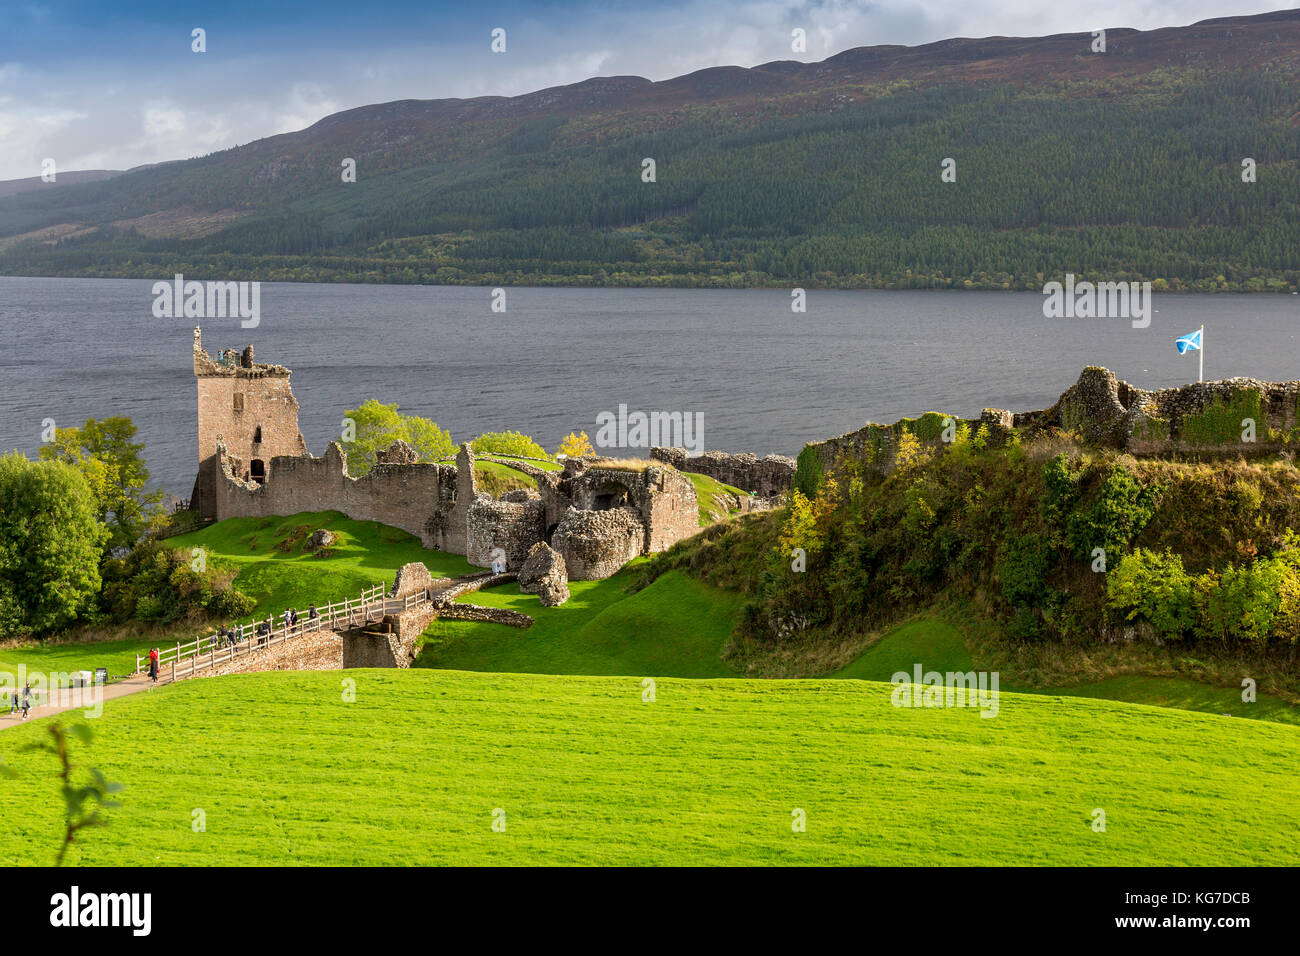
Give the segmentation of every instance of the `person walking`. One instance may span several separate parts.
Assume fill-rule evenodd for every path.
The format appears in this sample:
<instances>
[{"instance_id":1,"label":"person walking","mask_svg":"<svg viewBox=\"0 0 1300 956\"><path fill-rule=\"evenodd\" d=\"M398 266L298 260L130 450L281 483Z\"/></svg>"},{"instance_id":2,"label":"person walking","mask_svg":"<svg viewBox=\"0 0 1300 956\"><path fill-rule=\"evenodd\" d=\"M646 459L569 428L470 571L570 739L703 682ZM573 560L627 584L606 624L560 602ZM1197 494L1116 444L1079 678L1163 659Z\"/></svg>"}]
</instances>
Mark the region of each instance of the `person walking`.
<instances>
[{"instance_id":1,"label":"person walking","mask_svg":"<svg viewBox=\"0 0 1300 956\"><path fill-rule=\"evenodd\" d=\"M151 681L156 685L158 681L159 669L159 649L155 647L151 649L149 656L149 666L148 670Z\"/></svg>"},{"instance_id":2,"label":"person walking","mask_svg":"<svg viewBox=\"0 0 1300 956\"><path fill-rule=\"evenodd\" d=\"M11 706L10 713L11 716L19 711L20 707L20 695L18 689L16 687L11 695L10 706Z\"/></svg>"},{"instance_id":3,"label":"person walking","mask_svg":"<svg viewBox=\"0 0 1300 956\"><path fill-rule=\"evenodd\" d=\"M28 719L30 710L32 705L32 692L29 682L24 688L21 707L23 720Z\"/></svg>"}]
</instances>

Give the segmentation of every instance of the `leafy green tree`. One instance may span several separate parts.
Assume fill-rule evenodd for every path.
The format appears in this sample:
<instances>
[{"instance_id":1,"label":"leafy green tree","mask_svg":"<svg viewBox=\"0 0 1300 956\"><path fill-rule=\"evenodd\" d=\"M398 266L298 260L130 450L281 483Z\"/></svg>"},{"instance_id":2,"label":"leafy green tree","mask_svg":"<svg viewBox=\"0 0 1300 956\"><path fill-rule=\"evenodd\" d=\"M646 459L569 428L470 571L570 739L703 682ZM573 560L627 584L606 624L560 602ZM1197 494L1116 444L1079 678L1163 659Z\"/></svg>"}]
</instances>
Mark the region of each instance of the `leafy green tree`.
<instances>
[{"instance_id":1,"label":"leafy green tree","mask_svg":"<svg viewBox=\"0 0 1300 956\"><path fill-rule=\"evenodd\" d=\"M1171 640L1181 639L1192 628L1194 621L1193 579L1185 570L1181 557L1169 550L1159 553L1140 548L1122 558L1118 566L1107 574L1107 605L1124 613L1126 620L1146 619L1161 637Z\"/></svg>"},{"instance_id":2,"label":"leafy green tree","mask_svg":"<svg viewBox=\"0 0 1300 956\"><path fill-rule=\"evenodd\" d=\"M1066 540L1078 559L1091 560L1095 548L1103 548L1108 558L1121 553L1154 516L1161 489L1157 487L1143 487L1123 465L1115 464L1109 471L1095 500L1090 506L1069 515L1066 524Z\"/></svg>"},{"instance_id":3,"label":"leafy green tree","mask_svg":"<svg viewBox=\"0 0 1300 956\"><path fill-rule=\"evenodd\" d=\"M369 472L374 465L376 453L387 448L395 440L404 440L415 450L420 461L437 461L453 455L456 449L448 432L440 428L434 421L418 416L401 414L399 404L384 404L372 398L365 401L357 408L346 412L345 417L352 420L355 430L351 440L340 443L348 457L348 470L350 475L358 477Z\"/></svg>"},{"instance_id":4,"label":"leafy green tree","mask_svg":"<svg viewBox=\"0 0 1300 956\"><path fill-rule=\"evenodd\" d=\"M532 437L514 431L484 433L474 439L473 446L476 453L530 458L547 459L552 458Z\"/></svg>"},{"instance_id":5,"label":"leafy green tree","mask_svg":"<svg viewBox=\"0 0 1300 956\"><path fill-rule=\"evenodd\" d=\"M40 460L57 460L71 465L83 474L96 498L98 519L109 529L110 535L105 544L108 553L129 547L142 536L152 520L159 516L162 493L145 491L150 476L143 457L144 444L135 442L136 428L129 417L115 416L101 420L89 419L82 426L56 429L55 441L40 448Z\"/></svg>"},{"instance_id":6,"label":"leafy green tree","mask_svg":"<svg viewBox=\"0 0 1300 956\"><path fill-rule=\"evenodd\" d=\"M97 518L97 499L84 475L73 466L57 461L32 461L16 452L0 457L0 636L47 632L67 624L92 605L100 587L100 557L109 533Z\"/></svg>"}]
</instances>

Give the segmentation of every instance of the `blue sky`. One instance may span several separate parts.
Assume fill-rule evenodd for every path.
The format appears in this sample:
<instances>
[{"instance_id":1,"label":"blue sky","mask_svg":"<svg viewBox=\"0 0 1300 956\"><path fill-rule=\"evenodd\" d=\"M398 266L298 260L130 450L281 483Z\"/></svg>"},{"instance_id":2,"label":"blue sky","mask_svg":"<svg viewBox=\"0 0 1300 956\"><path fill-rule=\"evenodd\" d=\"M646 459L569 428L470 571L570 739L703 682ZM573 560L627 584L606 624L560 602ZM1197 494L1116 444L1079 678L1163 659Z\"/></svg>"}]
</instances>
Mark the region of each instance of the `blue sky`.
<instances>
[{"instance_id":1,"label":"blue sky","mask_svg":"<svg viewBox=\"0 0 1300 956\"><path fill-rule=\"evenodd\" d=\"M118 168L199 155L308 125L336 110L396 99L511 95L600 75L633 74L660 80L716 64L752 65L774 59L818 60L853 47L883 43L918 44L955 36L1036 35L1121 26L1144 28L1184 24L1209 17L1291 8L1291 0L931 0L665 0L594 0L449 3L240 0L200 3L129 0L0 0L0 180L40 175L42 159L53 158L59 169ZM792 54L789 35L795 26L807 30L808 52ZM491 30L506 29L506 54L490 52ZM191 30L206 29L207 53L191 52Z\"/></svg>"}]
</instances>

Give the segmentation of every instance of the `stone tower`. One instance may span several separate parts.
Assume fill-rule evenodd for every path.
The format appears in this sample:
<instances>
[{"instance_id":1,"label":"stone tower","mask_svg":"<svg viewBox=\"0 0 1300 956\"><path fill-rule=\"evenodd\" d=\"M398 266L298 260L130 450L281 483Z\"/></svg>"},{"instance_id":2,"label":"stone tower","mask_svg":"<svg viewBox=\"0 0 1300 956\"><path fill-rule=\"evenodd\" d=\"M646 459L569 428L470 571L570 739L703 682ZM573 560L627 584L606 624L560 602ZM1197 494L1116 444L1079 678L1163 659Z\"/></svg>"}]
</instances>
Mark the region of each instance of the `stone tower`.
<instances>
[{"instance_id":1,"label":"stone tower","mask_svg":"<svg viewBox=\"0 0 1300 956\"><path fill-rule=\"evenodd\" d=\"M198 470L190 504L205 519L216 517L217 443L224 442L237 477L263 482L271 459L276 456L296 456L308 453L298 422L299 406L290 387L290 370L282 366L254 363L252 345L239 352L227 349L212 356L203 349L200 327L194 328L193 367L197 382L198 414Z\"/></svg>"}]
</instances>

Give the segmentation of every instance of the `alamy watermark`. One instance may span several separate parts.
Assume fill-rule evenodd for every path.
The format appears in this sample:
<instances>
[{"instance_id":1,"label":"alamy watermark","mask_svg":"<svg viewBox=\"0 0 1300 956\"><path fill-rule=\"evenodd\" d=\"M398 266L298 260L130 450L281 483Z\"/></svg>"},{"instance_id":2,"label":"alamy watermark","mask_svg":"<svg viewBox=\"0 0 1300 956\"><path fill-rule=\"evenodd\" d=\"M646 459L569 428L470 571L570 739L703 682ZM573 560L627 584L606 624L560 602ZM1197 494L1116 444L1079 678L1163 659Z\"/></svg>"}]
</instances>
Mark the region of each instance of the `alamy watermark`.
<instances>
[{"instance_id":1,"label":"alamy watermark","mask_svg":"<svg viewBox=\"0 0 1300 956\"><path fill-rule=\"evenodd\" d=\"M240 281L214 282L186 281L182 274L176 274L172 282L160 281L154 284L151 291L154 296L153 311L154 318L171 318L178 317L207 319L239 317L243 328L256 328L260 323L260 281Z\"/></svg>"},{"instance_id":2,"label":"alamy watermark","mask_svg":"<svg viewBox=\"0 0 1300 956\"><path fill-rule=\"evenodd\" d=\"M16 673L0 672L0 714L10 714L23 710L26 702L30 707L53 706L62 709L83 709L85 718L97 718L103 714L104 686L91 672L68 673L28 671L25 665L19 664Z\"/></svg>"},{"instance_id":3,"label":"alamy watermark","mask_svg":"<svg viewBox=\"0 0 1300 956\"><path fill-rule=\"evenodd\" d=\"M1067 274L1064 284L1054 281L1046 283L1043 288L1043 316L1050 318L1131 318L1133 328L1146 328L1151 324L1152 306L1152 282L1109 282L1095 283L1086 280L1077 282L1073 274Z\"/></svg>"},{"instance_id":4,"label":"alamy watermark","mask_svg":"<svg viewBox=\"0 0 1300 956\"><path fill-rule=\"evenodd\" d=\"M895 688L891 695L891 703L898 708L924 707L980 707L980 718L996 717L999 710L999 672L951 672L923 671L922 665L917 663L912 674L901 671L892 675L891 682Z\"/></svg>"},{"instance_id":5,"label":"alamy watermark","mask_svg":"<svg viewBox=\"0 0 1300 956\"><path fill-rule=\"evenodd\" d=\"M693 455L701 455L704 450L703 427L703 413L654 411L649 413L638 411L629 412L626 404L619 404L617 413L602 410L596 417L597 431L594 444L600 448L648 448L656 446L677 447L683 448Z\"/></svg>"}]
</instances>

